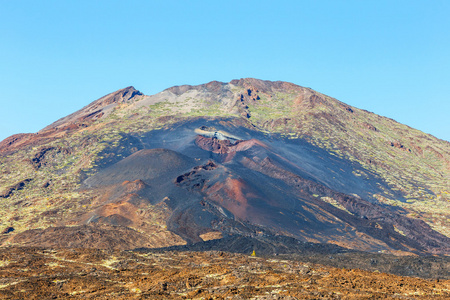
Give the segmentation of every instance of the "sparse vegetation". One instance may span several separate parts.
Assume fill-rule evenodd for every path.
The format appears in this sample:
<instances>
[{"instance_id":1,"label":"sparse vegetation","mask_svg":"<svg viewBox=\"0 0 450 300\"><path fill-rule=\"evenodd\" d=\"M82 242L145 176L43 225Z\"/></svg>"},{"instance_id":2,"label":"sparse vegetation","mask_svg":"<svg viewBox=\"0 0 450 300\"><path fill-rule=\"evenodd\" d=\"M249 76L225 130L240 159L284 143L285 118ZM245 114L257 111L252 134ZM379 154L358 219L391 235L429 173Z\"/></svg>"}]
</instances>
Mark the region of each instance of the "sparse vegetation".
<instances>
[{"instance_id":1,"label":"sparse vegetation","mask_svg":"<svg viewBox=\"0 0 450 300\"><path fill-rule=\"evenodd\" d=\"M334 156L347 159L361 166L353 170L353 177L368 178L374 174L386 182L389 188L379 187L385 192L372 195L373 201L402 208L408 216L421 219L443 234L450 236L449 228L450 194L449 188L450 168L450 144L402 124L356 108L351 108L336 100L308 89L299 88L288 91L274 91L258 92L258 100L246 103L251 116L245 120L250 126L268 134L279 134L281 138L292 140L301 139L326 150ZM37 228L46 228L76 213L80 207L88 211L95 208L90 205L92 196L88 191L78 191L82 178L96 173L101 166L105 149L115 149L121 147L121 142L129 133L138 136L153 130L160 130L182 120L203 116L210 117L243 117L222 103L201 98L187 97L183 100L167 98L148 106L136 106L143 98L116 106L113 112L92 122L88 126L61 133L56 139L26 146L10 153L0 156L0 193L19 182L31 178L23 189L14 191L9 197L0 198L0 223L13 226L16 232ZM52 148L44 157L41 167L34 167L31 160L43 147ZM235 97L246 92L246 88L234 86L231 90ZM321 199L341 209L333 199ZM117 157L123 157L121 153L116 153Z\"/></svg>"}]
</instances>

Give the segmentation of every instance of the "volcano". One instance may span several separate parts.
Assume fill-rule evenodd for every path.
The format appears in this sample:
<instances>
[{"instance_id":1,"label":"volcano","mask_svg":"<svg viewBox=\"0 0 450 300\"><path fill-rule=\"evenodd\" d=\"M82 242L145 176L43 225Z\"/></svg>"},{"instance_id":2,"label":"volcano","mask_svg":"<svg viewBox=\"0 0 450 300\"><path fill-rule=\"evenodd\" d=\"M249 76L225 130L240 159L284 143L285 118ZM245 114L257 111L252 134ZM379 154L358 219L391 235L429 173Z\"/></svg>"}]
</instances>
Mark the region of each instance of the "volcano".
<instances>
[{"instance_id":1,"label":"volcano","mask_svg":"<svg viewBox=\"0 0 450 300\"><path fill-rule=\"evenodd\" d=\"M120 249L171 247L214 247L234 238L272 243L276 249L292 246L292 241L314 245L328 244L332 249L412 254L450 254L449 222L450 144L390 119L353 107L308 88L285 82L272 82L248 78L224 83L215 81L197 86L176 86L149 97L131 87L110 94L33 134L18 134L0 142L1 170L0 193L2 234L0 238L2 245Z\"/></svg>"}]
</instances>

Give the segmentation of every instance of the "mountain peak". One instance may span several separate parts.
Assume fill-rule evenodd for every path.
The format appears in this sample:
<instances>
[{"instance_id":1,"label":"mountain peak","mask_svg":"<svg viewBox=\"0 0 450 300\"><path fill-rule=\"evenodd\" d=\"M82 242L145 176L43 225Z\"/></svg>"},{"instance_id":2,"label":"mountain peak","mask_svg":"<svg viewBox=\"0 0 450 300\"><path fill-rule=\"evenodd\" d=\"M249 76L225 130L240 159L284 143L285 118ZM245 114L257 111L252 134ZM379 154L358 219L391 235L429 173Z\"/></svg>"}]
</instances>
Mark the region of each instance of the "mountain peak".
<instances>
[{"instance_id":1,"label":"mountain peak","mask_svg":"<svg viewBox=\"0 0 450 300\"><path fill-rule=\"evenodd\" d=\"M253 78L242 78L240 79L230 80L230 84L241 87L245 88L252 87L262 92L266 92L279 89L290 90L298 90L303 88L293 83L282 81L274 81L264 80Z\"/></svg>"},{"instance_id":2,"label":"mountain peak","mask_svg":"<svg viewBox=\"0 0 450 300\"><path fill-rule=\"evenodd\" d=\"M166 91L178 96L190 90L204 91L206 90L210 92L221 90L227 84L223 82L215 81L211 81L211 82L203 84L197 85L186 85L174 86L166 89L163 91Z\"/></svg>"},{"instance_id":3,"label":"mountain peak","mask_svg":"<svg viewBox=\"0 0 450 300\"><path fill-rule=\"evenodd\" d=\"M113 108L117 105L122 103L126 103L144 94L137 90L132 86L128 86L128 87L121 89L109 94L102 97L79 110L67 116L60 119L48 126L41 130L40 133L45 132L49 130L59 129L63 129L69 127L88 121L95 120L102 117L106 114L110 113Z\"/></svg>"},{"instance_id":4,"label":"mountain peak","mask_svg":"<svg viewBox=\"0 0 450 300\"><path fill-rule=\"evenodd\" d=\"M234 86L246 89L251 88L263 92L269 92L275 90L286 90L291 91L296 90L300 90L302 87L292 83L283 81L274 81L264 80L253 78L242 78L240 79L233 79L228 83L217 81L212 81L204 84L196 85L186 85L174 86L169 88L163 91L168 91L178 96L190 90L206 90L209 92L216 92L222 90L226 86Z\"/></svg>"},{"instance_id":5,"label":"mountain peak","mask_svg":"<svg viewBox=\"0 0 450 300\"><path fill-rule=\"evenodd\" d=\"M132 86L127 87L119 90L102 97L92 103L92 104L96 103L95 104L97 107L102 106L102 107L110 104L117 103L124 103L130 100L136 96L141 96L144 94L137 90Z\"/></svg>"}]
</instances>

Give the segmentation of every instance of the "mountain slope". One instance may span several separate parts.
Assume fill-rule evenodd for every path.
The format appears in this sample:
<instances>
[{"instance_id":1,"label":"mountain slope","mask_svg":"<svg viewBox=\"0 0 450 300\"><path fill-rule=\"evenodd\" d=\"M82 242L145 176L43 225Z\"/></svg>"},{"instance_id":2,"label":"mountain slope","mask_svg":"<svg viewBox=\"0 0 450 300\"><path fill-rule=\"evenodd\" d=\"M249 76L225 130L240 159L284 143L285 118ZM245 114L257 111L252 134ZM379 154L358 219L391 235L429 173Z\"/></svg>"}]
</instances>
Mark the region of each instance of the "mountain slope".
<instances>
[{"instance_id":1,"label":"mountain slope","mask_svg":"<svg viewBox=\"0 0 450 300\"><path fill-rule=\"evenodd\" d=\"M401 251L419 253L450 253L449 225L450 144L394 121L351 106L307 88L284 82L273 82L254 79L240 79L229 83L211 82L205 85L172 87L153 96L146 96L131 87L109 94L75 113L55 122L38 133L12 136L0 142L0 202L2 207L0 217L6 233L2 235L3 244L28 244L27 229L41 229L42 243L57 239L60 246L64 236L46 228L56 226L82 232L89 226L103 232L104 239L114 240L114 227L135 231L129 244L124 240L120 247L162 247L219 238L231 234L259 237L284 235L307 241L336 244L350 248L372 251ZM93 246L88 240L77 246ZM34 238L32 244L40 244L39 239Z\"/></svg>"}]
</instances>

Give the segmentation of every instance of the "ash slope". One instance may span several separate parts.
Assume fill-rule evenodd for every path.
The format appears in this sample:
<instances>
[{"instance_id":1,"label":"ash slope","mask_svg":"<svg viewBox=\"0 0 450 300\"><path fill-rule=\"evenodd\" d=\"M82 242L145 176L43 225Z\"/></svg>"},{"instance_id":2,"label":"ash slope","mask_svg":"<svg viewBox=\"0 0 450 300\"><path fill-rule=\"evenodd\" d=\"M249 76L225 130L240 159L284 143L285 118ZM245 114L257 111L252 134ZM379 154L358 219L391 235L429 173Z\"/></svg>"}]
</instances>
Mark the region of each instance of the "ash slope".
<instances>
[{"instance_id":1,"label":"ash slope","mask_svg":"<svg viewBox=\"0 0 450 300\"><path fill-rule=\"evenodd\" d=\"M440 253L448 251L449 239L433 230L423 222L403 216L401 211L379 205L370 195L389 187L373 173L367 179L352 175L352 170L361 168L360 164L339 158L300 140L289 140L234 125L232 120L221 119L211 120L201 118L193 121L177 123L169 130L154 131L139 138L143 149L103 170L84 181L89 188L114 189L130 182L144 182L139 194L141 201L147 201L152 205L166 204L172 213L166 222L169 229L189 243L202 241L201 235L210 232L219 232L223 235L237 233L247 236L284 235L311 242L330 243L363 250L378 251L391 249L421 253ZM122 225L132 224L132 220L125 220ZM144 149L151 145L156 148L152 150Z\"/></svg>"},{"instance_id":2,"label":"ash slope","mask_svg":"<svg viewBox=\"0 0 450 300\"><path fill-rule=\"evenodd\" d=\"M145 96L131 87L106 96L83 109L54 123L37 134L13 136L0 143L4 171L2 201L14 207L1 216L10 229L2 236L3 244L40 245L48 246L53 242L60 247L99 247L104 248L163 247L193 243L237 235L268 240L271 236L281 235L316 243L330 243L358 250L448 254L450 241L446 235L447 225L441 220L449 214L441 207L449 204L446 193L450 152L448 144L388 119L363 111L311 90L288 83L244 79L227 83L212 82L204 85L174 87L153 96ZM92 241L85 232L95 232L103 241ZM14 166L22 173L12 174ZM119 238L117 232L129 232ZM37 228L33 231L25 231L26 227ZM65 230L71 238L66 241ZM434 202L428 205L430 197Z\"/></svg>"}]
</instances>

